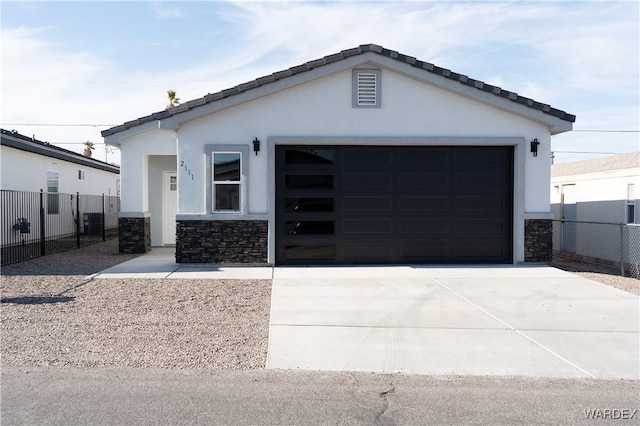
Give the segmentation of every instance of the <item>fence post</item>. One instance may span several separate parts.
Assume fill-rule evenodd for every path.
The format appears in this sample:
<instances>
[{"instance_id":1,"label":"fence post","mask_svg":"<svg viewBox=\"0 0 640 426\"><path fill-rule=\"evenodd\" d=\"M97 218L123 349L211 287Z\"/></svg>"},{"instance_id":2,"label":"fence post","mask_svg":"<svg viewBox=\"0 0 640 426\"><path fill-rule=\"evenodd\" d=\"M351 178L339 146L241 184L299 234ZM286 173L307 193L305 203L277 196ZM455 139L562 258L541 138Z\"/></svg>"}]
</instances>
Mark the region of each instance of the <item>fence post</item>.
<instances>
[{"instance_id":1,"label":"fence post","mask_svg":"<svg viewBox=\"0 0 640 426\"><path fill-rule=\"evenodd\" d=\"M103 192L102 194L102 238L103 242L106 241L106 227L105 208L105 196Z\"/></svg>"},{"instance_id":2,"label":"fence post","mask_svg":"<svg viewBox=\"0 0 640 426\"><path fill-rule=\"evenodd\" d=\"M620 223L619 225L620 233L620 274L623 278L625 276L624 257L624 224Z\"/></svg>"},{"instance_id":3,"label":"fence post","mask_svg":"<svg viewBox=\"0 0 640 426\"><path fill-rule=\"evenodd\" d=\"M46 252L46 238L45 221L44 198L44 194L42 188L40 191L40 246L41 256L45 256Z\"/></svg>"},{"instance_id":4,"label":"fence post","mask_svg":"<svg viewBox=\"0 0 640 426\"><path fill-rule=\"evenodd\" d=\"M77 248L81 248L80 237L80 224L81 216L79 206L80 206L79 199L79 192L77 192L76 195L76 238Z\"/></svg>"}]
</instances>

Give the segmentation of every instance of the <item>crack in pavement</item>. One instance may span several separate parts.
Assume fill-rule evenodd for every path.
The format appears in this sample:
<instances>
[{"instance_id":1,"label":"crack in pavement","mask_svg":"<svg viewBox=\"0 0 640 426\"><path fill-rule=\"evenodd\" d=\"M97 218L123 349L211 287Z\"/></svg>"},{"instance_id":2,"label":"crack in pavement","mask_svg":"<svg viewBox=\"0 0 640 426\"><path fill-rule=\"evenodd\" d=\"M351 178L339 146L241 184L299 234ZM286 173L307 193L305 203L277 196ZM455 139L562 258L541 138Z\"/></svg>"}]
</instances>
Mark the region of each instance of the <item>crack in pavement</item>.
<instances>
[{"instance_id":1,"label":"crack in pavement","mask_svg":"<svg viewBox=\"0 0 640 426\"><path fill-rule=\"evenodd\" d=\"M385 415L389 408L390 404L388 396L396 391L396 387L390 379L389 382L390 387L388 390L381 392L378 396L382 399L383 403L383 407L380 412L376 415L375 422L377 424L383 424L382 417Z\"/></svg>"}]
</instances>

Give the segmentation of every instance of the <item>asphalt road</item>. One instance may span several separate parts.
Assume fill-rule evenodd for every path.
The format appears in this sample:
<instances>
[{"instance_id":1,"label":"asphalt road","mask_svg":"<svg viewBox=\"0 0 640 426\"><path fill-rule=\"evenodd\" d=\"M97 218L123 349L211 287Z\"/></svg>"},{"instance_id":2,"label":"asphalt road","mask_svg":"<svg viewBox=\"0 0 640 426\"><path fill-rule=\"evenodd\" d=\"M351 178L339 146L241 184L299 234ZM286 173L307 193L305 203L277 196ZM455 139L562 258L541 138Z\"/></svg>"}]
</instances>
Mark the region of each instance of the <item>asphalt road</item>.
<instances>
[{"instance_id":1,"label":"asphalt road","mask_svg":"<svg viewBox=\"0 0 640 426\"><path fill-rule=\"evenodd\" d=\"M264 370L236 371L44 367L3 367L1 377L1 422L3 426L21 424L95 425L144 424L413 424L574 424L640 424L640 391L640 382L591 380L430 376Z\"/></svg>"}]
</instances>

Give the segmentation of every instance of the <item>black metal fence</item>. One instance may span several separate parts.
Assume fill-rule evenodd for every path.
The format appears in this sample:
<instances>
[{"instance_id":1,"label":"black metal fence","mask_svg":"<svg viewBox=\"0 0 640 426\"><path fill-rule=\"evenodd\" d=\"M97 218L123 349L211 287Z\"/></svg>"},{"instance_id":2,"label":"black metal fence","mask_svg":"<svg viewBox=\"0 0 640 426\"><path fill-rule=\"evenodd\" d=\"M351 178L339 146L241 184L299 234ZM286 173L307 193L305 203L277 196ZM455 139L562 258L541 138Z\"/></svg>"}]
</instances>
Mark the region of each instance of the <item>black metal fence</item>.
<instances>
[{"instance_id":1,"label":"black metal fence","mask_svg":"<svg viewBox=\"0 0 640 426\"><path fill-rule=\"evenodd\" d=\"M29 259L84 246L118 237L118 225L119 198L115 196L71 194L2 190L0 195L1 227L1 266Z\"/></svg>"},{"instance_id":2,"label":"black metal fence","mask_svg":"<svg viewBox=\"0 0 640 426\"><path fill-rule=\"evenodd\" d=\"M640 279L640 224L632 224L596 222L579 221L553 220L553 247L554 257L573 259L583 262L606 266L617 269L622 276L630 276Z\"/></svg>"}]
</instances>

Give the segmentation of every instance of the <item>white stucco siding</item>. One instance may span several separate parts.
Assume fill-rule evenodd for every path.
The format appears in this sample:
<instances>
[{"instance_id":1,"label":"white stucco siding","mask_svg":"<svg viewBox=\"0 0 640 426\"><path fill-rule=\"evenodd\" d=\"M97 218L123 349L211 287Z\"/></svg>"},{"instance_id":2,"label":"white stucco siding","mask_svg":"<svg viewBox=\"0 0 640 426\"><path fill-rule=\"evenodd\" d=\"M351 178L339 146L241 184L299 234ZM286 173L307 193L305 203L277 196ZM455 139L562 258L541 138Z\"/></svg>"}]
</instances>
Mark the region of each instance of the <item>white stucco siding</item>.
<instances>
[{"instance_id":1,"label":"white stucco siding","mask_svg":"<svg viewBox=\"0 0 640 426\"><path fill-rule=\"evenodd\" d=\"M125 216L131 212L149 212L149 156L158 155L176 155L176 137L175 132L155 129L124 139L120 141L121 159L121 211Z\"/></svg>"},{"instance_id":2,"label":"white stucco siding","mask_svg":"<svg viewBox=\"0 0 640 426\"><path fill-rule=\"evenodd\" d=\"M20 191L47 191L47 171L53 171L58 173L59 183L58 192L73 194L78 193L88 195L116 195L117 188L118 174L34 153L21 150L2 145L1 150L2 165L1 178L2 189ZM79 169L85 171L85 180L80 180L78 176Z\"/></svg>"},{"instance_id":3,"label":"white stucco siding","mask_svg":"<svg viewBox=\"0 0 640 426\"><path fill-rule=\"evenodd\" d=\"M381 108L352 108L352 70L345 70L328 76L185 123L178 130L179 146L178 161L185 161L195 178L185 186L185 169L179 170L181 182L180 189L179 213L205 213L206 169L204 146L208 144L236 144L249 146L256 136L262 141L262 152L256 157L252 152L249 156L249 213L266 213L268 209L268 163L274 160L266 155L266 141L271 136L343 137L520 137L526 140L526 152L524 156L524 177L525 183L524 212L549 212L549 129L541 124L393 72L383 70L381 77ZM541 142L538 157L534 157L529 153L528 142L535 138Z\"/></svg>"},{"instance_id":4,"label":"white stucco siding","mask_svg":"<svg viewBox=\"0 0 640 426\"><path fill-rule=\"evenodd\" d=\"M584 221L622 223L626 222L626 210L628 185L632 183L635 187L635 199L637 203L640 187L640 168L634 168L621 170L555 177L551 179L551 202L554 206L555 219L561 219L562 185L574 185L575 200L578 205L577 210L577 221Z\"/></svg>"},{"instance_id":5,"label":"white stucco siding","mask_svg":"<svg viewBox=\"0 0 640 426\"><path fill-rule=\"evenodd\" d=\"M177 162L178 170L179 191L178 202L178 213L193 213L202 214L206 213L205 205L206 193L206 156L204 152L204 144L219 143L217 138L214 139L211 134L207 135L203 133L200 137L201 143L196 143L188 142L193 139L179 131L179 146Z\"/></svg>"}]
</instances>

